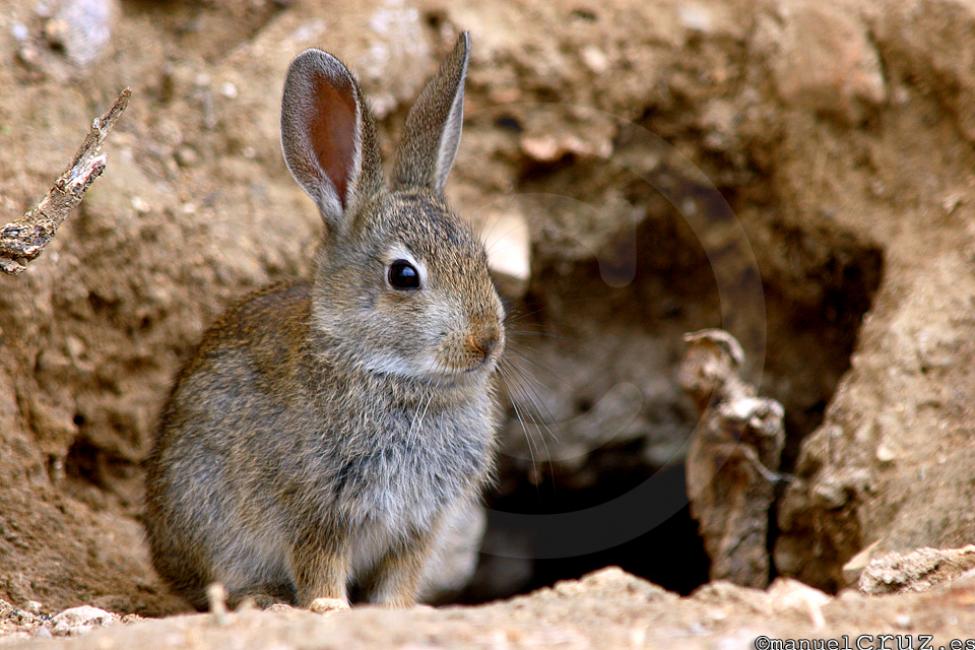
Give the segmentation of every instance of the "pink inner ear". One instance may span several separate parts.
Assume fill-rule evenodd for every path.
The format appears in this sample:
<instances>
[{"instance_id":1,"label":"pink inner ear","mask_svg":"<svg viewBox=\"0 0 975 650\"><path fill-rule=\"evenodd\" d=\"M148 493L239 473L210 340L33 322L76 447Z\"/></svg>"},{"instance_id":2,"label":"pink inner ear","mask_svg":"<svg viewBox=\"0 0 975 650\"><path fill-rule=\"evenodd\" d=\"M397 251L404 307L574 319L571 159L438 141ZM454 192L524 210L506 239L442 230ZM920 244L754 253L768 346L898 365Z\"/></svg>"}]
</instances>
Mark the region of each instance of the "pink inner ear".
<instances>
[{"instance_id":1,"label":"pink inner ear","mask_svg":"<svg viewBox=\"0 0 975 650\"><path fill-rule=\"evenodd\" d=\"M340 82L346 87L340 88L324 77L317 77L315 83L315 110L309 126L309 133L317 160L334 186L343 208L347 207L347 191L351 178L355 146L356 106L352 84Z\"/></svg>"}]
</instances>

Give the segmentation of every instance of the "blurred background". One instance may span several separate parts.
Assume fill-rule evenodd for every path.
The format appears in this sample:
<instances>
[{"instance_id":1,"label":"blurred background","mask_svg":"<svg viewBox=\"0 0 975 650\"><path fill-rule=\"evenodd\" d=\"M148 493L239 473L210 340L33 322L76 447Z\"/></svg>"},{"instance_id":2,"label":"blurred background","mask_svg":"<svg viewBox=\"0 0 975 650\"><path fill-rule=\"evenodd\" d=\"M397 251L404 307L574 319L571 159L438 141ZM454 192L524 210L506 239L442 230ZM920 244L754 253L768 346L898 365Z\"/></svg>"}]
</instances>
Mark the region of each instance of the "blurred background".
<instances>
[{"instance_id":1,"label":"blurred background","mask_svg":"<svg viewBox=\"0 0 975 650\"><path fill-rule=\"evenodd\" d=\"M453 587L440 598L481 603L614 564L684 594L708 581L708 557L686 506L683 461L698 415L674 379L686 331L722 326L745 345L748 377L785 407L786 443L781 470L797 477L776 495L768 537L774 575L791 575L829 591L847 584L843 569L861 551L957 545L973 537L970 425L975 282L972 222L975 65L975 7L962 1L654 0L448 2L429 0L5 0L0 18L0 222L12 221L37 200L69 160L90 123L128 85L132 103L106 145L109 167L45 253L20 277L0 277L0 598L60 606L88 602L120 612L166 613L183 606L166 595L149 566L139 520L144 458L173 375L205 328L230 302L267 283L307 275L322 230L313 206L288 176L278 147L279 101L285 68L296 53L312 45L334 52L357 74L379 122L387 159L411 102L463 28L474 38L462 144L447 191L454 207L482 231L511 320L498 484L457 543ZM620 520L647 522L607 544L578 527L583 554L545 541L551 514L602 511L578 522L605 528Z\"/></svg>"}]
</instances>

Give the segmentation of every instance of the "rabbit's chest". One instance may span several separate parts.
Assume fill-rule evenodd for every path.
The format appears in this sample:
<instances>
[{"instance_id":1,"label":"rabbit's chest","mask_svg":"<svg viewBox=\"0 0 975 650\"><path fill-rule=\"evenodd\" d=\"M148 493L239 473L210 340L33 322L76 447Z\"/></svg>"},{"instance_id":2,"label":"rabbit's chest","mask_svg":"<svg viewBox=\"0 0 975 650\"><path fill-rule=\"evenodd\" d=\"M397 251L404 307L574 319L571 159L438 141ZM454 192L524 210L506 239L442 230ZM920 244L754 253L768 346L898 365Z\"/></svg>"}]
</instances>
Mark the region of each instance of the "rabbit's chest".
<instances>
[{"instance_id":1,"label":"rabbit's chest","mask_svg":"<svg viewBox=\"0 0 975 650\"><path fill-rule=\"evenodd\" d=\"M455 412L450 414L440 413L427 413L421 422L419 418L401 418L397 421L379 424L367 453L356 454L340 474L340 505L350 520L388 530L392 535L402 531L427 529L444 509L458 498L471 492L486 473L490 460L492 429L482 418L469 418Z\"/></svg>"}]
</instances>

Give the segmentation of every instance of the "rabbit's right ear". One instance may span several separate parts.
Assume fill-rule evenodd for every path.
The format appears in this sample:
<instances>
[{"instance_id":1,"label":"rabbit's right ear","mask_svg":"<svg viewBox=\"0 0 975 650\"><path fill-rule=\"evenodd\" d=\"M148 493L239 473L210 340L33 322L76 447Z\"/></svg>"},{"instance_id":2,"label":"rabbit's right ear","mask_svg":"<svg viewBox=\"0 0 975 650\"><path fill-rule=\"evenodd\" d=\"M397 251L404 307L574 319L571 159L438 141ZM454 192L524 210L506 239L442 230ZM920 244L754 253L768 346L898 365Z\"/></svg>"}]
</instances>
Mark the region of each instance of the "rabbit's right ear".
<instances>
[{"instance_id":1,"label":"rabbit's right ear","mask_svg":"<svg viewBox=\"0 0 975 650\"><path fill-rule=\"evenodd\" d=\"M355 79L345 65L332 55L317 49L309 49L298 56L290 65L285 83L282 103L281 132L282 147L287 166L298 183L315 201L329 229L339 233L347 222L346 215L353 213L358 206L382 187L382 167L373 121Z\"/></svg>"}]
</instances>

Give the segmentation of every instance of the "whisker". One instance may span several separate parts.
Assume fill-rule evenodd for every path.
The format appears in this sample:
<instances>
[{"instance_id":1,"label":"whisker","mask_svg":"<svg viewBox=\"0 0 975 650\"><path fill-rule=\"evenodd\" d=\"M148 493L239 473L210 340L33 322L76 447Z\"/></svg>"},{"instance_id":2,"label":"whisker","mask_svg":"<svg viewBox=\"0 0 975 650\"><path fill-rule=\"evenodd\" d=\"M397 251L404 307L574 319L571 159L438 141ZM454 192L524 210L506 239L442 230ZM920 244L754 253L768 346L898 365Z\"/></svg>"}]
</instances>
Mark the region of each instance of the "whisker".
<instances>
[{"instance_id":1,"label":"whisker","mask_svg":"<svg viewBox=\"0 0 975 650\"><path fill-rule=\"evenodd\" d=\"M530 423L540 431L549 435L555 440L556 436L549 426L546 420L554 419L551 413L543 404L538 394L538 390L526 373L510 358L508 362L509 372L509 380L507 384L512 394L521 401L527 403L528 409L523 408L523 412L529 416Z\"/></svg>"},{"instance_id":2,"label":"whisker","mask_svg":"<svg viewBox=\"0 0 975 650\"><path fill-rule=\"evenodd\" d=\"M515 341L522 337L536 337L559 341L569 341L570 337L547 330L541 327L513 327L510 325L505 325L505 334L511 339Z\"/></svg>"},{"instance_id":3,"label":"whisker","mask_svg":"<svg viewBox=\"0 0 975 650\"><path fill-rule=\"evenodd\" d=\"M508 312L505 316L504 323L506 324L515 323L525 319L525 318L539 314L544 309L543 307L539 307L531 310L517 309Z\"/></svg>"},{"instance_id":4,"label":"whisker","mask_svg":"<svg viewBox=\"0 0 975 650\"><path fill-rule=\"evenodd\" d=\"M509 400L515 412L516 418L520 425L523 431L529 453L533 473L537 473L537 463L535 457L534 449L532 445L531 438L526 426L523 418L516 402L509 393ZM504 378L505 374L502 370L502 375Z\"/></svg>"},{"instance_id":5,"label":"whisker","mask_svg":"<svg viewBox=\"0 0 975 650\"><path fill-rule=\"evenodd\" d=\"M534 386L528 383L528 379L524 376L512 374L512 380L509 386L513 393L521 400L528 403L530 410L524 410L530 417L530 422L540 433L549 435L554 442L558 439L546 420L554 419L550 411L542 403ZM547 458L552 458L547 447L547 440L542 436L541 441L546 445Z\"/></svg>"},{"instance_id":6,"label":"whisker","mask_svg":"<svg viewBox=\"0 0 975 650\"><path fill-rule=\"evenodd\" d=\"M549 434L555 440L555 435L544 423L540 423L533 415L527 413L524 407L518 408L517 403L517 394L511 400L524 432L527 440L531 439L530 429L533 429L535 434ZM538 441L542 444L545 453L543 464L547 467L551 485L554 487L556 482L552 453L545 435L538 435ZM532 471L534 477L540 477L542 471L539 463L533 462ZM518 388L512 383L512 391L518 393L523 400L527 394L524 389ZM537 482L539 478L533 478L533 482Z\"/></svg>"},{"instance_id":7,"label":"whisker","mask_svg":"<svg viewBox=\"0 0 975 650\"><path fill-rule=\"evenodd\" d=\"M554 379L558 379L559 375L551 366L537 359L533 359L524 353L514 348L509 350L510 354L507 359L513 366L517 362L523 362L529 364L535 369L545 373ZM519 371L522 375L529 376L531 375L525 372L525 369L519 366L515 366L515 369Z\"/></svg>"}]
</instances>

